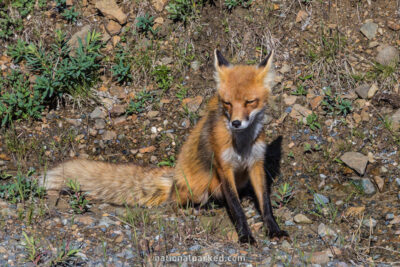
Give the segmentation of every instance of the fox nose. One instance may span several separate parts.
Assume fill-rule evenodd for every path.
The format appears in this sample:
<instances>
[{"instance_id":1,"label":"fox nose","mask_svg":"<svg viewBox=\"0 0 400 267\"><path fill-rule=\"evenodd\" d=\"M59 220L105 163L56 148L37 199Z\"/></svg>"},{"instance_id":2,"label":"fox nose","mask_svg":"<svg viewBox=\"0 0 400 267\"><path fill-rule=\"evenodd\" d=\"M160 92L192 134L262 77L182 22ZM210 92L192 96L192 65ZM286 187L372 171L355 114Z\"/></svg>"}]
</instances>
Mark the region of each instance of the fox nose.
<instances>
[{"instance_id":1,"label":"fox nose","mask_svg":"<svg viewBox=\"0 0 400 267\"><path fill-rule=\"evenodd\" d=\"M237 120L235 120L231 122L232 126L236 128L239 128L241 125L241 121Z\"/></svg>"}]
</instances>

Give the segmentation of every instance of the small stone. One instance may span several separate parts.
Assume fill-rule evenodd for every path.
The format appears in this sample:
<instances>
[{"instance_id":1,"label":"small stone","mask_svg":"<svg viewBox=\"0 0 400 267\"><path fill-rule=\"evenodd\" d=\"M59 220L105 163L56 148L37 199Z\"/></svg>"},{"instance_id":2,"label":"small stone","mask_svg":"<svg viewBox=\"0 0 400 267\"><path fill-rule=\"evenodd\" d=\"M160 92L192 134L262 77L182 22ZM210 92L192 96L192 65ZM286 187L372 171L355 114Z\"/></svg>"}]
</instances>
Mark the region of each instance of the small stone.
<instances>
[{"instance_id":1,"label":"small stone","mask_svg":"<svg viewBox=\"0 0 400 267\"><path fill-rule=\"evenodd\" d=\"M191 251L197 251L201 249L201 246L197 244L192 246L188 249Z\"/></svg>"},{"instance_id":2,"label":"small stone","mask_svg":"<svg viewBox=\"0 0 400 267\"><path fill-rule=\"evenodd\" d=\"M395 181L396 184L399 189L400 187L400 178L396 178Z\"/></svg>"},{"instance_id":3,"label":"small stone","mask_svg":"<svg viewBox=\"0 0 400 267\"><path fill-rule=\"evenodd\" d=\"M361 185L365 194L370 195L372 195L376 193L376 189L373 183L368 178L365 178L361 179Z\"/></svg>"},{"instance_id":4,"label":"small stone","mask_svg":"<svg viewBox=\"0 0 400 267\"><path fill-rule=\"evenodd\" d=\"M284 240L281 245L281 248L285 250L288 250L292 248L291 244L286 240Z\"/></svg>"},{"instance_id":5,"label":"small stone","mask_svg":"<svg viewBox=\"0 0 400 267\"><path fill-rule=\"evenodd\" d=\"M390 220L394 219L394 214L392 213L387 213L385 217L386 220Z\"/></svg>"},{"instance_id":6,"label":"small stone","mask_svg":"<svg viewBox=\"0 0 400 267\"><path fill-rule=\"evenodd\" d=\"M400 216L396 216L390 221L390 224L393 224L391 225L396 224L400 224Z\"/></svg>"},{"instance_id":7,"label":"small stone","mask_svg":"<svg viewBox=\"0 0 400 267\"><path fill-rule=\"evenodd\" d=\"M112 36L116 35L120 33L122 27L121 26L121 25L113 20L110 20L106 26L106 28L109 34Z\"/></svg>"},{"instance_id":8,"label":"small stone","mask_svg":"<svg viewBox=\"0 0 400 267\"><path fill-rule=\"evenodd\" d=\"M200 69L200 62L196 60L190 63L190 67L196 72Z\"/></svg>"},{"instance_id":9,"label":"small stone","mask_svg":"<svg viewBox=\"0 0 400 267\"><path fill-rule=\"evenodd\" d=\"M340 159L348 166L356 171L361 175L362 175L366 172L365 171L368 161L368 157L360 153L356 152L347 152L341 156Z\"/></svg>"},{"instance_id":10,"label":"small stone","mask_svg":"<svg viewBox=\"0 0 400 267\"><path fill-rule=\"evenodd\" d=\"M392 126L393 130L397 131L398 129L399 131L400 125L400 109L398 109L391 117Z\"/></svg>"},{"instance_id":11,"label":"small stone","mask_svg":"<svg viewBox=\"0 0 400 267\"><path fill-rule=\"evenodd\" d=\"M321 103L324 97L322 96L317 96L313 98L310 101L310 105L313 111L314 110L321 104Z\"/></svg>"},{"instance_id":12,"label":"small stone","mask_svg":"<svg viewBox=\"0 0 400 267\"><path fill-rule=\"evenodd\" d=\"M96 119L95 124L95 129L100 130L105 128L105 124L106 125L104 120L102 119Z\"/></svg>"},{"instance_id":13,"label":"small stone","mask_svg":"<svg viewBox=\"0 0 400 267\"><path fill-rule=\"evenodd\" d=\"M187 107L190 112L196 112L199 108L203 100L203 97L201 96L197 96L194 98L187 98L183 99L182 104L182 105Z\"/></svg>"},{"instance_id":14,"label":"small stone","mask_svg":"<svg viewBox=\"0 0 400 267\"><path fill-rule=\"evenodd\" d=\"M307 19L308 17L308 13L306 11L302 10L300 10L297 14L295 22L298 23L303 21Z\"/></svg>"},{"instance_id":15,"label":"small stone","mask_svg":"<svg viewBox=\"0 0 400 267\"><path fill-rule=\"evenodd\" d=\"M326 250L326 251L315 252L311 253L311 260L310 258L311 263L316 264L323 265L325 266L330 260L330 255L331 255L330 251Z\"/></svg>"},{"instance_id":16,"label":"small stone","mask_svg":"<svg viewBox=\"0 0 400 267\"><path fill-rule=\"evenodd\" d=\"M367 22L361 26L360 31L369 39L373 39L376 35L378 27L379 26L375 23L371 22Z\"/></svg>"},{"instance_id":17,"label":"small stone","mask_svg":"<svg viewBox=\"0 0 400 267\"><path fill-rule=\"evenodd\" d=\"M156 147L154 146L148 146L150 147L146 147L139 149L139 152L143 154L144 153L150 153L156 150Z\"/></svg>"},{"instance_id":18,"label":"small stone","mask_svg":"<svg viewBox=\"0 0 400 267\"><path fill-rule=\"evenodd\" d=\"M294 104L292 109L289 115L291 117L298 120L303 121L303 118L305 121L305 118L312 114L312 111L305 107L298 104Z\"/></svg>"},{"instance_id":19,"label":"small stone","mask_svg":"<svg viewBox=\"0 0 400 267\"><path fill-rule=\"evenodd\" d=\"M122 9L118 6L115 0L97 0L95 4L96 9L97 9L106 17L110 19L118 21L121 24L125 24L127 20L127 16L123 13Z\"/></svg>"},{"instance_id":20,"label":"small stone","mask_svg":"<svg viewBox=\"0 0 400 267\"><path fill-rule=\"evenodd\" d=\"M336 237L337 235L335 231L327 226L323 223L321 223L318 227L318 234L322 237L328 236L332 236Z\"/></svg>"},{"instance_id":21,"label":"small stone","mask_svg":"<svg viewBox=\"0 0 400 267\"><path fill-rule=\"evenodd\" d=\"M93 223L94 221L94 219L92 217L88 216L78 216L80 217L76 217L74 221L85 225L89 225Z\"/></svg>"},{"instance_id":22,"label":"small stone","mask_svg":"<svg viewBox=\"0 0 400 267\"><path fill-rule=\"evenodd\" d=\"M157 116L159 113L159 111L149 111L147 114L147 115L149 118L153 118Z\"/></svg>"},{"instance_id":23,"label":"small stone","mask_svg":"<svg viewBox=\"0 0 400 267\"><path fill-rule=\"evenodd\" d=\"M113 117L117 117L125 113L126 111L126 106L124 105L114 105L110 111L110 115Z\"/></svg>"},{"instance_id":24,"label":"small stone","mask_svg":"<svg viewBox=\"0 0 400 267\"><path fill-rule=\"evenodd\" d=\"M400 29L400 24L393 21L388 21L387 24L389 28L395 31L399 31Z\"/></svg>"},{"instance_id":25,"label":"small stone","mask_svg":"<svg viewBox=\"0 0 400 267\"><path fill-rule=\"evenodd\" d=\"M374 218L370 217L372 218L364 219L362 223L362 224L367 227L370 228L372 226L373 229L376 226L377 222Z\"/></svg>"},{"instance_id":26,"label":"small stone","mask_svg":"<svg viewBox=\"0 0 400 267\"><path fill-rule=\"evenodd\" d=\"M321 194L315 193L314 194L314 203L318 205L322 205L323 206L329 203L330 202L329 198Z\"/></svg>"},{"instance_id":27,"label":"small stone","mask_svg":"<svg viewBox=\"0 0 400 267\"><path fill-rule=\"evenodd\" d=\"M289 95L289 96L284 97L284 101L286 105L290 106L293 105L296 101L297 100L297 96L293 95Z\"/></svg>"},{"instance_id":28,"label":"small stone","mask_svg":"<svg viewBox=\"0 0 400 267\"><path fill-rule=\"evenodd\" d=\"M157 162L157 157L153 155L150 157L150 162L155 163Z\"/></svg>"},{"instance_id":29,"label":"small stone","mask_svg":"<svg viewBox=\"0 0 400 267\"><path fill-rule=\"evenodd\" d=\"M285 65L284 63L279 71L280 72L283 74L287 73L288 72L292 69L291 68L288 64L285 63Z\"/></svg>"},{"instance_id":30,"label":"small stone","mask_svg":"<svg viewBox=\"0 0 400 267\"><path fill-rule=\"evenodd\" d=\"M358 86L355 90L355 91L361 98L366 99L368 98L368 93L370 89L371 86L367 84L365 84Z\"/></svg>"},{"instance_id":31,"label":"small stone","mask_svg":"<svg viewBox=\"0 0 400 267\"><path fill-rule=\"evenodd\" d=\"M102 107L96 107L94 111L90 114L90 118L93 119L100 119L98 118L104 119L106 116L107 115L105 111Z\"/></svg>"},{"instance_id":32,"label":"small stone","mask_svg":"<svg viewBox=\"0 0 400 267\"><path fill-rule=\"evenodd\" d=\"M151 126L151 132L154 134L158 133L157 132L157 128L153 126L152 128Z\"/></svg>"},{"instance_id":33,"label":"small stone","mask_svg":"<svg viewBox=\"0 0 400 267\"><path fill-rule=\"evenodd\" d=\"M102 138L104 141L111 140L115 139L117 135L114 131L105 131Z\"/></svg>"},{"instance_id":34,"label":"small stone","mask_svg":"<svg viewBox=\"0 0 400 267\"><path fill-rule=\"evenodd\" d=\"M152 0L152 4L156 11L158 12L162 12L166 3L169 1L167 0Z\"/></svg>"},{"instance_id":35,"label":"small stone","mask_svg":"<svg viewBox=\"0 0 400 267\"><path fill-rule=\"evenodd\" d=\"M311 224L312 222L308 217L303 214L299 214L295 215L293 219L294 221L295 222L299 224Z\"/></svg>"},{"instance_id":36,"label":"small stone","mask_svg":"<svg viewBox=\"0 0 400 267\"><path fill-rule=\"evenodd\" d=\"M380 192L382 192L384 185L384 179L379 176L374 176L374 180Z\"/></svg>"},{"instance_id":37,"label":"small stone","mask_svg":"<svg viewBox=\"0 0 400 267\"><path fill-rule=\"evenodd\" d=\"M377 84L375 82L369 89L367 96L368 96L368 99L371 99L375 94L378 90L379 89Z\"/></svg>"},{"instance_id":38,"label":"small stone","mask_svg":"<svg viewBox=\"0 0 400 267\"><path fill-rule=\"evenodd\" d=\"M377 55L375 59L377 62L385 66L390 66L395 67L399 60L399 52L395 47L388 45L384 45L380 50Z\"/></svg>"},{"instance_id":39,"label":"small stone","mask_svg":"<svg viewBox=\"0 0 400 267\"><path fill-rule=\"evenodd\" d=\"M65 120L66 122L71 124L75 126L76 127L80 126L82 122L82 120L80 119L74 119L66 118Z\"/></svg>"}]
</instances>

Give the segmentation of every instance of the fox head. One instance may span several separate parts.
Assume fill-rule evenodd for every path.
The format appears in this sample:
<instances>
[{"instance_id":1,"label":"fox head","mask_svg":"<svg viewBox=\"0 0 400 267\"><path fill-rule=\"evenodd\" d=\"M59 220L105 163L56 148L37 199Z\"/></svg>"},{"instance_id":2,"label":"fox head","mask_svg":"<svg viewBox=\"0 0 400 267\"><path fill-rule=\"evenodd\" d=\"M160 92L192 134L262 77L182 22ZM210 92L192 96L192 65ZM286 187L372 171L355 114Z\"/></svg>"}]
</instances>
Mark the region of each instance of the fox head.
<instances>
[{"instance_id":1,"label":"fox head","mask_svg":"<svg viewBox=\"0 0 400 267\"><path fill-rule=\"evenodd\" d=\"M228 121L228 127L233 131L239 131L247 129L254 121L263 118L263 114L266 107L269 94L273 85L274 78L273 63L273 50L258 66L238 65L231 65L222 55L218 50L215 50L215 77L217 84L217 91L221 108Z\"/></svg>"}]
</instances>

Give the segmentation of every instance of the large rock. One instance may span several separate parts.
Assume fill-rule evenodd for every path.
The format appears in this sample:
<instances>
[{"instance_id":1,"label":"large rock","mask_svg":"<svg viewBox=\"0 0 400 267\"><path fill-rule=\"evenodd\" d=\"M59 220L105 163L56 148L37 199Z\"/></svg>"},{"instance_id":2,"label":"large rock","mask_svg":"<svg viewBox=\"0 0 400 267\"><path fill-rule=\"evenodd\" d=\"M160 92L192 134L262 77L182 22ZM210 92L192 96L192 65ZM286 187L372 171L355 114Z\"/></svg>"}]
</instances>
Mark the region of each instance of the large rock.
<instances>
[{"instance_id":1,"label":"large rock","mask_svg":"<svg viewBox=\"0 0 400 267\"><path fill-rule=\"evenodd\" d=\"M368 161L368 157L360 153L356 152L346 152L346 153L342 155L340 159L348 166L356 171L361 175L362 175L366 172L365 171Z\"/></svg>"},{"instance_id":2,"label":"large rock","mask_svg":"<svg viewBox=\"0 0 400 267\"><path fill-rule=\"evenodd\" d=\"M378 90L379 89L377 84L375 83L371 85L365 84L361 85L356 88L355 91L359 97L363 98L364 99L369 99L373 97Z\"/></svg>"},{"instance_id":3,"label":"large rock","mask_svg":"<svg viewBox=\"0 0 400 267\"><path fill-rule=\"evenodd\" d=\"M369 39L373 39L376 35L378 27L379 26L375 23L371 22L367 22L361 26L360 31Z\"/></svg>"},{"instance_id":4,"label":"large rock","mask_svg":"<svg viewBox=\"0 0 400 267\"><path fill-rule=\"evenodd\" d=\"M127 20L127 16L123 13L122 9L118 6L114 0L100 0L96 2L95 7L106 17L117 21L121 24L125 24Z\"/></svg>"},{"instance_id":5,"label":"large rock","mask_svg":"<svg viewBox=\"0 0 400 267\"><path fill-rule=\"evenodd\" d=\"M395 47L388 45L386 45L382 47L381 46L378 53L376 57L376 61L381 64L385 66L388 66L395 67L397 63L399 60L399 52Z\"/></svg>"}]
</instances>

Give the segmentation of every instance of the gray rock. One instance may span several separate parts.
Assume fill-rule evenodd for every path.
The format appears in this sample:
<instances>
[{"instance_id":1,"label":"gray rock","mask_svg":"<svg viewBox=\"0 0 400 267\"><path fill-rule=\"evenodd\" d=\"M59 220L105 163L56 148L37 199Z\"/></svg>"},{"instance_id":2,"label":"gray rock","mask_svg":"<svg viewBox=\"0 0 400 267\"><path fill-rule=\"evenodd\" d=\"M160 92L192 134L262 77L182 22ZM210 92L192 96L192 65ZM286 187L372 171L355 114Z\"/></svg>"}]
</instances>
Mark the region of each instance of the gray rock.
<instances>
[{"instance_id":1,"label":"gray rock","mask_svg":"<svg viewBox=\"0 0 400 267\"><path fill-rule=\"evenodd\" d=\"M77 119L65 118L65 120L66 122L71 124L76 127L80 126L82 122L82 120L81 119Z\"/></svg>"},{"instance_id":2,"label":"gray rock","mask_svg":"<svg viewBox=\"0 0 400 267\"><path fill-rule=\"evenodd\" d=\"M379 63L385 66L390 66L395 67L397 63L399 60L399 52L395 47L387 45L386 45L382 47L378 53L375 60Z\"/></svg>"},{"instance_id":3,"label":"gray rock","mask_svg":"<svg viewBox=\"0 0 400 267\"><path fill-rule=\"evenodd\" d=\"M372 218L364 219L362 223L362 224L367 227L368 227L368 228L372 226L374 228L376 226L377 222L374 218L370 217Z\"/></svg>"},{"instance_id":4,"label":"gray rock","mask_svg":"<svg viewBox=\"0 0 400 267\"><path fill-rule=\"evenodd\" d=\"M376 35L378 27L379 26L375 23L371 22L367 22L361 26L360 31L369 39L373 39Z\"/></svg>"},{"instance_id":5,"label":"gray rock","mask_svg":"<svg viewBox=\"0 0 400 267\"><path fill-rule=\"evenodd\" d=\"M114 131L105 131L102 138L104 141L111 140L115 139L117 135Z\"/></svg>"},{"instance_id":6,"label":"gray rock","mask_svg":"<svg viewBox=\"0 0 400 267\"><path fill-rule=\"evenodd\" d=\"M96 107L90 115L90 118L93 119L104 119L106 116L107 115L105 111L102 107Z\"/></svg>"},{"instance_id":7,"label":"gray rock","mask_svg":"<svg viewBox=\"0 0 400 267\"><path fill-rule=\"evenodd\" d=\"M107 228L111 225L113 225L116 223L108 217L103 217L99 222L99 226L103 226Z\"/></svg>"},{"instance_id":8,"label":"gray rock","mask_svg":"<svg viewBox=\"0 0 400 267\"><path fill-rule=\"evenodd\" d=\"M395 180L397 187L399 187L400 189L400 178L396 178Z\"/></svg>"},{"instance_id":9,"label":"gray rock","mask_svg":"<svg viewBox=\"0 0 400 267\"><path fill-rule=\"evenodd\" d=\"M188 249L191 251L197 251L201 249L201 246L197 244L192 246Z\"/></svg>"},{"instance_id":10,"label":"gray rock","mask_svg":"<svg viewBox=\"0 0 400 267\"><path fill-rule=\"evenodd\" d=\"M355 91L359 96L360 97L364 99L367 99L368 97L368 93L370 89L370 85L366 84L365 84L358 86L355 90Z\"/></svg>"},{"instance_id":11,"label":"gray rock","mask_svg":"<svg viewBox=\"0 0 400 267\"><path fill-rule=\"evenodd\" d=\"M76 47L77 48L78 48L79 42L78 40L81 39L83 45L85 45L86 41L86 37L91 28L90 25L85 25L85 26L80 29L82 30L80 30L74 34L68 42L68 45L72 48L71 50L71 54L74 55Z\"/></svg>"},{"instance_id":12,"label":"gray rock","mask_svg":"<svg viewBox=\"0 0 400 267\"><path fill-rule=\"evenodd\" d=\"M390 220L394 219L394 214L392 213L387 213L385 217L386 220Z\"/></svg>"},{"instance_id":13,"label":"gray rock","mask_svg":"<svg viewBox=\"0 0 400 267\"><path fill-rule=\"evenodd\" d=\"M102 119L96 119L95 124L95 129L100 130L105 128L105 124L106 125L104 120Z\"/></svg>"},{"instance_id":14,"label":"gray rock","mask_svg":"<svg viewBox=\"0 0 400 267\"><path fill-rule=\"evenodd\" d=\"M362 175L366 172L365 171L368 161L368 157L360 153L356 152L347 152L341 156L340 159L348 166L356 171L361 175Z\"/></svg>"},{"instance_id":15,"label":"gray rock","mask_svg":"<svg viewBox=\"0 0 400 267\"><path fill-rule=\"evenodd\" d=\"M374 194L376 193L376 189L374 185L370 180L371 179L366 178L362 178L364 179L361 179L361 184L365 194L370 195Z\"/></svg>"},{"instance_id":16,"label":"gray rock","mask_svg":"<svg viewBox=\"0 0 400 267\"><path fill-rule=\"evenodd\" d=\"M330 202L329 198L321 194L315 193L314 196L314 203L320 205L325 205L329 203Z\"/></svg>"},{"instance_id":17,"label":"gray rock","mask_svg":"<svg viewBox=\"0 0 400 267\"><path fill-rule=\"evenodd\" d=\"M328 236L332 236L336 237L337 235L335 231L329 227L322 223L318 226L318 233L321 237Z\"/></svg>"},{"instance_id":18,"label":"gray rock","mask_svg":"<svg viewBox=\"0 0 400 267\"><path fill-rule=\"evenodd\" d=\"M390 119L392 123L392 126L393 130L397 131L400 127L400 109L398 109L391 117Z\"/></svg>"},{"instance_id":19,"label":"gray rock","mask_svg":"<svg viewBox=\"0 0 400 267\"><path fill-rule=\"evenodd\" d=\"M311 224L312 222L308 217L303 214L298 214L293 218L294 222L295 222L299 224Z\"/></svg>"},{"instance_id":20,"label":"gray rock","mask_svg":"<svg viewBox=\"0 0 400 267\"><path fill-rule=\"evenodd\" d=\"M200 65L199 61L195 60L196 61L191 62L190 66L195 72L199 70L200 69Z\"/></svg>"}]
</instances>

